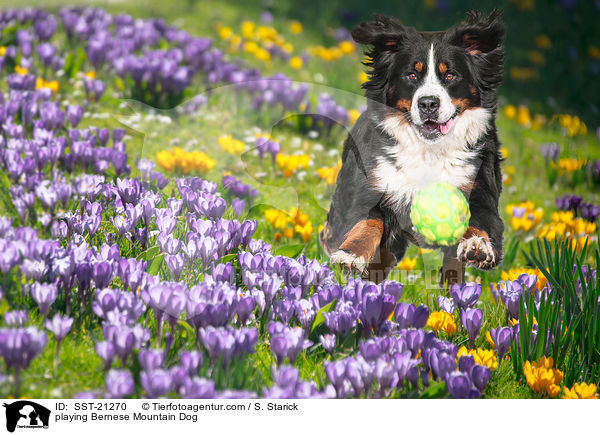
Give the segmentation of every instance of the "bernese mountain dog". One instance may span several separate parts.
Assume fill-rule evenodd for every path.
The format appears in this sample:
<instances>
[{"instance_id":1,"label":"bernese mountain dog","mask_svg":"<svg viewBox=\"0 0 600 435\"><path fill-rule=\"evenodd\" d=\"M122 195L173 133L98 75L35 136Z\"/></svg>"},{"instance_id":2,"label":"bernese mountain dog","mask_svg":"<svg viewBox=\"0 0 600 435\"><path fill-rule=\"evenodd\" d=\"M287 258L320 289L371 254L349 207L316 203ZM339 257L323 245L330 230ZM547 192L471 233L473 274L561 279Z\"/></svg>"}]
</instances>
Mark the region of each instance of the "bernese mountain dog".
<instances>
[{"instance_id":1,"label":"bernese mountain dog","mask_svg":"<svg viewBox=\"0 0 600 435\"><path fill-rule=\"evenodd\" d=\"M502 80L504 51L502 45L504 30L500 11L494 10L488 17L477 11L469 12L465 21L444 32L420 32L389 16L375 15L373 21L363 22L351 32L356 42L370 47L365 64L369 69L369 80L363 84L367 99L367 107L350 131L343 148L342 163L328 215L319 239L332 263L339 263L373 281L381 282L404 255L409 243L430 248L412 226L409 215L413 195L425 184L444 181L458 187L468 199L471 215L467 231L455 247L432 246L443 250L444 257L440 282L463 282L465 264L486 270L496 266L502 261L504 224L497 209L502 188L500 145L495 124L497 108L497 88Z\"/></svg>"}]
</instances>

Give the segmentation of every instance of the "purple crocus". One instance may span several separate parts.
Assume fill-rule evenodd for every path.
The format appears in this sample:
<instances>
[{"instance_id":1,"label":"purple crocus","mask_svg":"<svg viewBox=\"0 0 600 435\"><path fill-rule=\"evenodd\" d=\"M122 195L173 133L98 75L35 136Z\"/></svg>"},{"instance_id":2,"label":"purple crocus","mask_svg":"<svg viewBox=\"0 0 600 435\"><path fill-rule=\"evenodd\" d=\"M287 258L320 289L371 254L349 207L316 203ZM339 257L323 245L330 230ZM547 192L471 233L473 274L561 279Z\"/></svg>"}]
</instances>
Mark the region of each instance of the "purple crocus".
<instances>
[{"instance_id":1,"label":"purple crocus","mask_svg":"<svg viewBox=\"0 0 600 435\"><path fill-rule=\"evenodd\" d=\"M68 317L64 317L56 313L53 318L46 320L45 325L46 329L47 329L53 333L58 345L61 342L71 329L73 323L73 319Z\"/></svg>"},{"instance_id":2,"label":"purple crocus","mask_svg":"<svg viewBox=\"0 0 600 435\"><path fill-rule=\"evenodd\" d=\"M449 291L450 295L457 306L463 309L472 308L480 297L482 288L481 289L481 284L470 282L471 283L453 284L451 285Z\"/></svg>"},{"instance_id":3,"label":"purple crocus","mask_svg":"<svg viewBox=\"0 0 600 435\"><path fill-rule=\"evenodd\" d=\"M475 340L479 332L483 317L481 310L469 308L465 310L462 310L460 314L462 324L466 328L470 341L472 348L474 345Z\"/></svg>"},{"instance_id":4,"label":"purple crocus","mask_svg":"<svg viewBox=\"0 0 600 435\"><path fill-rule=\"evenodd\" d=\"M446 387L450 393L453 398L458 399L476 398L479 394L479 391L473 388L472 383L470 377L466 374L459 372L453 372L448 374L447 374L445 379L446 383Z\"/></svg>"},{"instance_id":5,"label":"purple crocus","mask_svg":"<svg viewBox=\"0 0 600 435\"><path fill-rule=\"evenodd\" d=\"M24 326L27 322L28 318L28 314L26 310L12 310L4 313L3 318L6 325L11 326Z\"/></svg>"},{"instance_id":6,"label":"purple crocus","mask_svg":"<svg viewBox=\"0 0 600 435\"><path fill-rule=\"evenodd\" d=\"M157 369L150 371L143 371L140 375L140 382L146 393L146 396L150 398L155 398L166 395L171 390L172 380L169 371L162 369Z\"/></svg>"},{"instance_id":7,"label":"purple crocus","mask_svg":"<svg viewBox=\"0 0 600 435\"><path fill-rule=\"evenodd\" d=\"M341 301L336 306L334 311L327 313L322 313L324 318L325 323L329 330L335 334L341 336L345 335L350 329L356 325L358 315L352 303L343 301Z\"/></svg>"},{"instance_id":8,"label":"purple crocus","mask_svg":"<svg viewBox=\"0 0 600 435\"><path fill-rule=\"evenodd\" d=\"M101 341L96 343L95 348L97 355L103 360L104 364L104 369L107 370L109 369L114 359L115 355L115 350L114 346L112 342L106 341Z\"/></svg>"},{"instance_id":9,"label":"purple crocus","mask_svg":"<svg viewBox=\"0 0 600 435\"><path fill-rule=\"evenodd\" d=\"M371 286L370 288L363 291L360 318L366 333L372 330L377 334L381 323L394 311L395 300L392 294L384 293L375 286Z\"/></svg>"},{"instance_id":10,"label":"purple crocus","mask_svg":"<svg viewBox=\"0 0 600 435\"><path fill-rule=\"evenodd\" d=\"M336 344L336 336L333 334L324 334L326 335L321 335L319 338L321 344L326 351L333 357L333 354L335 350Z\"/></svg>"},{"instance_id":11,"label":"purple crocus","mask_svg":"<svg viewBox=\"0 0 600 435\"><path fill-rule=\"evenodd\" d=\"M509 349L512 337L512 328L508 327L499 327L497 328L493 328L489 330L490 336L496 348L498 354L498 358L500 361Z\"/></svg>"},{"instance_id":12,"label":"purple crocus","mask_svg":"<svg viewBox=\"0 0 600 435\"><path fill-rule=\"evenodd\" d=\"M194 378L189 378L185 381L182 389L181 396L188 399L210 399L215 397L215 391L214 382L211 380L195 376Z\"/></svg>"},{"instance_id":13,"label":"purple crocus","mask_svg":"<svg viewBox=\"0 0 600 435\"><path fill-rule=\"evenodd\" d=\"M56 284L52 284L40 283L36 282L32 284L30 292L32 297L37 304L40 310L40 312L44 317L48 312L50 307L54 302L58 296L58 292Z\"/></svg>"},{"instance_id":14,"label":"purple crocus","mask_svg":"<svg viewBox=\"0 0 600 435\"><path fill-rule=\"evenodd\" d=\"M13 328L9 329L5 328L0 329L0 355L4 359L7 369L14 369L14 396L19 398L20 392L20 371L28 368L32 360L41 353L45 346L47 341L46 334L33 327L28 328Z\"/></svg>"},{"instance_id":15,"label":"purple crocus","mask_svg":"<svg viewBox=\"0 0 600 435\"><path fill-rule=\"evenodd\" d=\"M74 128L78 125L83 115L83 110L81 106L77 105L69 105L67 108L66 112L66 116L68 121L70 125Z\"/></svg>"},{"instance_id":16,"label":"purple crocus","mask_svg":"<svg viewBox=\"0 0 600 435\"><path fill-rule=\"evenodd\" d=\"M443 296L438 296L437 299L438 306L440 310L446 312L450 314L453 314L455 310L456 306L452 298L448 298Z\"/></svg>"},{"instance_id":17,"label":"purple crocus","mask_svg":"<svg viewBox=\"0 0 600 435\"><path fill-rule=\"evenodd\" d=\"M133 377L129 371L125 369L110 369L105 376L105 384L106 392L105 397L111 399L119 399L134 393L135 385Z\"/></svg>"},{"instance_id":18,"label":"purple crocus","mask_svg":"<svg viewBox=\"0 0 600 435\"><path fill-rule=\"evenodd\" d=\"M338 398L344 397L344 385L346 369L346 360L338 360L333 362L325 362L324 369L325 369L325 373L329 381L334 387Z\"/></svg>"},{"instance_id":19,"label":"purple crocus","mask_svg":"<svg viewBox=\"0 0 600 435\"><path fill-rule=\"evenodd\" d=\"M412 327L417 328L423 328L425 325L429 316L429 309L424 305L415 306L412 304L398 303L394 311L394 322L398 323L399 328L408 328Z\"/></svg>"},{"instance_id":20,"label":"purple crocus","mask_svg":"<svg viewBox=\"0 0 600 435\"><path fill-rule=\"evenodd\" d=\"M184 368L188 376L194 376L197 372L199 366L202 365L203 360L202 353L195 351L184 351L179 358L179 363L180 367Z\"/></svg>"},{"instance_id":21,"label":"purple crocus","mask_svg":"<svg viewBox=\"0 0 600 435\"><path fill-rule=\"evenodd\" d=\"M547 160L556 161L560 153L559 147L557 143L550 143L546 144L542 144L540 148L540 152L545 159Z\"/></svg>"},{"instance_id":22,"label":"purple crocus","mask_svg":"<svg viewBox=\"0 0 600 435\"><path fill-rule=\"evenodd\" d=\"M291 328L278 322L271 322L268 327L269 331L271 348L276 357L278 365L281 365L286 357L288 358L292 365L299 354L309 342L304 339L304 331L299 328Z\"/></svg>"},{"instance_id":23,"label":"purple crocus","mask_svg":"<svg viewBox=\"0 0 600 435\"><path fill-rule=\"evenodd\" d=\"M481 365L477 364L474 364L469 373L472 382L481 393L485 387L488 383L490 379L491 375L490 369L486 366Z\"/></svg>"},{"instance_id":24,"label":"purple crocus","mask_svg":"<svg viewBox=\"0 0 600 435\"><path fill-rule=\"evenodd\" d=\"M524 291L523 284L516 280L512 281L499 282L497 287L500 298L505 307L506 307L508 316L514 319L518 318L519 314L520 299Z\"/></svg>"},{"instance_id":25,"label":"purple crocus","mask_svg":"<svg viewBox=\"0 0 600 435\"><path fill-rule=\"evenodd\" d=\"M138 355L138 360L143 370L147 371L151 371L160 368L163 364L165 360L165 351L162 349L141 349Z\"/></svg>"},{"instance_id":26,"label":"purple crocus","mask_svg":"<svg viewBox=\"0 0 600 435\"><path fill-rule=\"evenodd\" d=\"M123 203L130 203L135 205L138 202L141 191L141 185L137 179L117 178L116 183L116 190Z\"/></svg>"},{"instance_id":27,"label":"purple crocus","mask_svg":"<svg viewBox=\"0 0 600 435\"><path fill-rule=\"evenodd\" d=\"M181 254L172 255L166 254L165 257L165 262L168 268L173 275L175 280L178 281L180 277L184 267L186 263L185 257Z\"/></svg>"}]
</instances>

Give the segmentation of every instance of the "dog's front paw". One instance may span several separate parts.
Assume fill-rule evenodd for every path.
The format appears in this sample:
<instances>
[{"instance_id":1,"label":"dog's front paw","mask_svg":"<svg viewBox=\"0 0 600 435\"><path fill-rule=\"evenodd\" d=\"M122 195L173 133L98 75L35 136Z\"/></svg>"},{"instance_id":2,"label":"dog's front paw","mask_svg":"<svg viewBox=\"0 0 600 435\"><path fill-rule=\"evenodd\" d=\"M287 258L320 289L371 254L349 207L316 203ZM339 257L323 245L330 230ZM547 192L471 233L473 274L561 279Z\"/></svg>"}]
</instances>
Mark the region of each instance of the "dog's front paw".
<instances>
[{"instance_id":1,"label":"dog's front paw","mask_svg":"<svg viewBox=\"0 0 600 435\"><path fill-rule=\"evenodd\" d=\"M342 250L338 250L330 256L331 263L335 264L339 264L343 266L350 271L358 271L362 275L365 271L367 265L364 257L359 257L349 252Z\"/></svg>"},{"instance_id":2,"label":"dog's front paw","mask_svg":"<svg viewBox=\"0 0 600 435\"><path fill-rule=\"evenodd\" d=\"M488 238L474 235L459 242L457 249L457 256L459 260L467 263L481 269L490 269L496 266L496 257L493 246Z\"/></svg>"}]
</instances>

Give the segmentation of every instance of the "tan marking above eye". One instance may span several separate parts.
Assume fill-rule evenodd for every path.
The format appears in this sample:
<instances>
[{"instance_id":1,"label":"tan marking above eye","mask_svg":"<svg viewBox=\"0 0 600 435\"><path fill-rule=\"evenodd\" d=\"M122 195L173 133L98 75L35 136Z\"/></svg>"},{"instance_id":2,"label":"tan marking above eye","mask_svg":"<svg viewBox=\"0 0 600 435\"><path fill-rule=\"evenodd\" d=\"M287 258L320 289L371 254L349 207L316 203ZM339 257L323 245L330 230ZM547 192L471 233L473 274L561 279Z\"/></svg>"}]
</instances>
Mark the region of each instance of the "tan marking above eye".
<instances>
[{"instance_id":1,"label":"tan marking above eye","mask_svg":"<svg viewBox=\"0 0 600 435\"><path fill-rule=\"evenodd\" d=\"M415 63L415 67L414 65L416 71L418 72L422 72L423 67L423 63L419 61L420 62Z\"/></svg>"},{"instance_id":2,"label":"tan marking above eye","mask_svg":"<svg viewBox=\"0 0 600 435\"><path fill-rule=\"evenodd\" d=\"M448 69L447 65L444 63L440 63L438 67L439 70L441 74L445 74Z\"/></svg>"}]
</instances>

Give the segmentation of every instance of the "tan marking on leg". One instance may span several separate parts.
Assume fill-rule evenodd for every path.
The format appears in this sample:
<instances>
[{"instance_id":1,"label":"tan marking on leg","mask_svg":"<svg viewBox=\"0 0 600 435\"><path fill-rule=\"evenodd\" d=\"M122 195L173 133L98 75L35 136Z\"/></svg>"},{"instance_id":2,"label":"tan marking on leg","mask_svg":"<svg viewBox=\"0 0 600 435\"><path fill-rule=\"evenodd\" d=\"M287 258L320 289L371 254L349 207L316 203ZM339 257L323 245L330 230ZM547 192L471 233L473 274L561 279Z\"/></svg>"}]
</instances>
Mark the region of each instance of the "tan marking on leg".
<instances>
[{"instance_id":1,"label":"tan marking on leg","mask_svg":"<svg viewBox=\"0 0 600 435\"><path fill-rule=\"evenodd\" d=\"M481 237L487 239L489 242L489 237L487 233L487 232L478 229L472 226L469 226L463 236L463 239L466 239L475 236Z\"/></svg>"},{"instance_id":2,"label":"tan marking on leg","mask_svg":"<svg viewBox=\"0 0 600 435\"><path fill-rule=\"evenodd\" d=\"M383 223L382 219L376 218L370 218L358 222L348 233L345 238L339 249L350 253L358 257L363 257L368 264L379 246L383 232Z\"/></svg>"}]
</instances>

